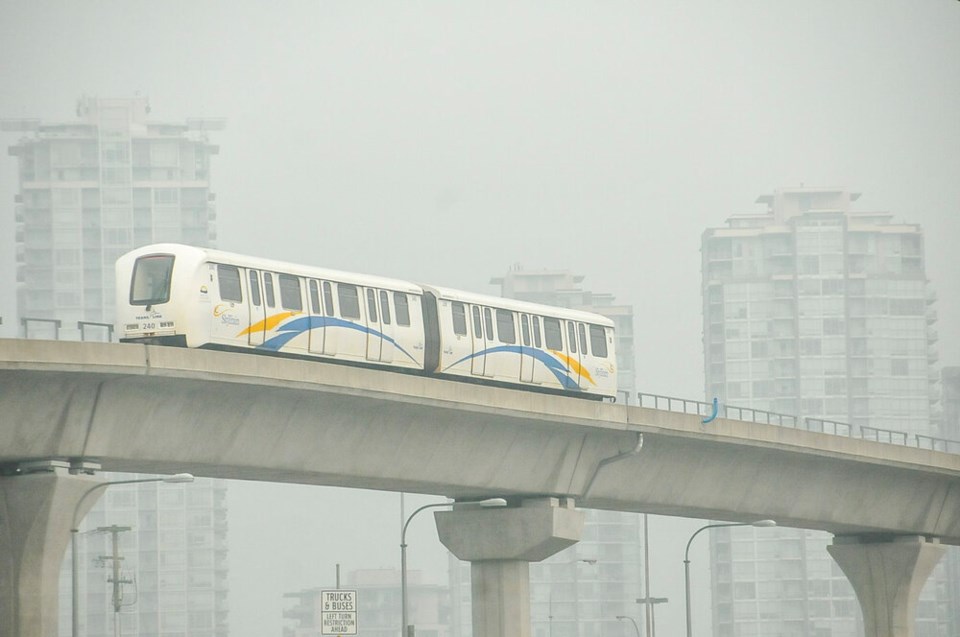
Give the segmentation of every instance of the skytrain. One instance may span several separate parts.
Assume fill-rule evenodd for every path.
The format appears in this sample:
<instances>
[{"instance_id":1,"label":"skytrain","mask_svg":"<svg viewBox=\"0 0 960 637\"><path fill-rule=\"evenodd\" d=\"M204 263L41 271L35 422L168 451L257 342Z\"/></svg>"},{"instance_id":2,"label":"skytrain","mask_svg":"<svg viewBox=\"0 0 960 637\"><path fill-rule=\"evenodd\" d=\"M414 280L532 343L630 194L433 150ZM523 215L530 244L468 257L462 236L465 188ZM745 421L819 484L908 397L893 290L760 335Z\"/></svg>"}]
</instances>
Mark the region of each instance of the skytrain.
<instances>
[{"instance_id":1,"label":"skytrain","mask_svg":"<svg viewBox=\"0 0 960 637\"><path fill-rule=\"evenodd\" d=\"M614 322L592 313L524 302L375 276L325 269L176 244L155 244L133 250L116 261L117 302L117 331L121 341L266 354L370 366L476 382L599 399L616 397L617 381Z\"/></svg>"}]
</instances>

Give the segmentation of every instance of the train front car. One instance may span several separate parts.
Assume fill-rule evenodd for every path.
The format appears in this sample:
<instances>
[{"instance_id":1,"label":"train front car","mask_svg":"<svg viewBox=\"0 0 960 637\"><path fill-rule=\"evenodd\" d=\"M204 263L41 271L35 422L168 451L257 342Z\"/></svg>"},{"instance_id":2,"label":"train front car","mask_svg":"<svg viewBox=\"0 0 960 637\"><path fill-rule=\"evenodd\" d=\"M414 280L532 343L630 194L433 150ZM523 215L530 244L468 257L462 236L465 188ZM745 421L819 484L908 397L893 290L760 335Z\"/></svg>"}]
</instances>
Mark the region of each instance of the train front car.
<instances>
[{"instance_id":1,"label":"train front car","mask_svg":"<svg viewBox=\"0 0 960 637\"><path fill-rule=\"evenodd\" d=\"M198 320L196 307L202 297L207 294L199 281L201 265L205 262L206 256L203 250L175 244L157 244L140 248L123 255L116 261L116 330L121 342L133 342L196 347L205 344L208 339Z\"/></svg>"},{"instance_id":2,"label":"train front car","mask_svg":"<svg viewBox=\"0 0 960 637\"><path fill-rule=\"evenodd\" d=\"M217 251L168 244L143 247L120 258L117 263L119 335L126 342L143 342L318 359L422 371L425 345L419 286L403 281L304 266Z\"/></svg>"},{"instance_id":3,"label":"train front car","mask_svg":"<svg viewBox=\"0 0 960 637\"><path fill-rule=\"evenodd\" d=\"M596 314L464 292L447 288L423 288L436 298L437 320L441 345L437 373L481 382L492 382L530 389L597 399L616 397L617 388L614 325L611 320Z\"/></svg>"}]
</instances>

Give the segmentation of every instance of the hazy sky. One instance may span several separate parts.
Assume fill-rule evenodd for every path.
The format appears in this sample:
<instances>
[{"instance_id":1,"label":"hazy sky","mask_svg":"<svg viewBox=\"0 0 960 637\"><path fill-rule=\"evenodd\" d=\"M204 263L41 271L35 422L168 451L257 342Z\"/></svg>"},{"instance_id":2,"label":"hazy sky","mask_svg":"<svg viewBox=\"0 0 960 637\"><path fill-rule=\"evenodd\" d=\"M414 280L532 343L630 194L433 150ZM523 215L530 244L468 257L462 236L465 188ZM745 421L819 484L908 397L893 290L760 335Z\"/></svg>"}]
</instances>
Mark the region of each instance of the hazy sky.
<instances>
[{"instance_id":1,"label":"hazy sky","mask_svg":"<svg viewBox=\"0 0 960 637\"><path fill-rule=\"evenodd\" d=\"M960 61L960 2L953 0L754 2L282 2L0 2L0 116L71 121L78 96L150 96L154 119L175 121L194 116L226 117L227 129L212 136L222 149L211 170L217 199L219 248L492 293L488 280L518 263L528 268L569 268L587 276L585 284L635 306L639 390L695 397L702 393L699 235L734 213L758 210L754 198L782 186L843 186L863 193L857 210L885 210L925 228L930 282L939 295L941 363L960 365ZM255 584L240 576L250 560L234 568L234 635L277 635L277 617L258 618L244 600L263 600L295 587L318 585L342 554L349 568L399 565L394 532L397 496L315 488L240 484L231 495L231 542L235 564L250 550ZM2 152L0 163L0 245L0 335L14 332L12 198L16 188L15 160ZM371 545L351 554L331 538L324 511L341 506L357 508ZM675 576L657 626L673 634L682 626L682 588ZM664 567L680 573L681 544L662 550ZM438 551L429 563L442 576ZM293 512L297 502L309 502L309 511ZM418 547L437 543L425 533Z\"/></svg>"}]
</instances>

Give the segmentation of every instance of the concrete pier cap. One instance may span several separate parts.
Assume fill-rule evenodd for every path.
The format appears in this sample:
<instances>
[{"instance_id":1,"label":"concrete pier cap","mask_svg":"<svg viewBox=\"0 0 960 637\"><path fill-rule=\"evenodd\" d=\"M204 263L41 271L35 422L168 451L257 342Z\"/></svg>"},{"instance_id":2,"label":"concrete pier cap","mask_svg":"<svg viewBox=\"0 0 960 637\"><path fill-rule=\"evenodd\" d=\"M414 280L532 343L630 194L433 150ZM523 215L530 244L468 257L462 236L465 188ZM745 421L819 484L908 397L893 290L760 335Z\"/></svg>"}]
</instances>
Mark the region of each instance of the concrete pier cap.
<instances>
[{"instance_id":1,"label":"concrete pier cap","mask_svg":"<svg viewBox=\"0 0 960 637\"><path fill-rule=\"evenodd\" d=\"M836 536L828 551L846 575L857 595L863 616L866 637L914 637L915 611L921 591L928 577L945 551L938 538L915 535L902 536L882 534L857 536Z\"/></svg>"},{"instance_id":2,"label":"concrete pier cap","mask_svg":"<svg viewBox=\"0 0 960 637\"><path fill-rule=\"evenodd\" d=\"M452 510L435 512L434 515L440 540L456 557L464 561L515 560L530 562L540 561L578 542L583 534L584 513L575 509L573 498L544 497L523 499L518 506L479 508L468 503L454 506Z\"/></svg>"},{"instance_id":3,"label":"concrete pier cap","mask_svg":"<svg viewBox=\"0 0 960 637\"><path fill-rule=\"evenodd\" d=\"M455 506L453 510L434 513L440 540L458 559L471 561L472 624L474 637L531 637L530 607L529 562L542 560L576 543L581 538L585 515L574 508L574 499L551 497L521 498L519 505L497 508L480 508L468 505Z\"/></svg>"}]
</instances>

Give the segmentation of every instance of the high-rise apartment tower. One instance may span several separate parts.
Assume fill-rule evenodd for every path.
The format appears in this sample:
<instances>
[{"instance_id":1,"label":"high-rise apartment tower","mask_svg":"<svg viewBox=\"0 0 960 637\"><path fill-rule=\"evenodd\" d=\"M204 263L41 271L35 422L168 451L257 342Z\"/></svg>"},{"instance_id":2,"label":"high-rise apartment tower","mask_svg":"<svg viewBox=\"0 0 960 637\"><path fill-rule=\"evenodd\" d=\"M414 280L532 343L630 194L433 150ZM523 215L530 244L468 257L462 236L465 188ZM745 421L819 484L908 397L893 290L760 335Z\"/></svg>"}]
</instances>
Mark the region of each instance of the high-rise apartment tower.
<instances>
[{"instance_id":1,"label":"high-rise apartment tower","mask_svg":"<svg viewBox=\"0 0 960 637\"><path fill-rule=\"evenodd\" d=\"M150 107L146 98L106 99L83 97L77 102L76 121L49 123L34 119L0 121L2 130L21 134L8 151L18 160L19 188L15 201L18 314L26 335L74 339L85 333L78 323L108 326L113 324L115 296L114 263L118 256L140 245L171 241L211 247L216 237L213 195L210 190L210 158L219 151L208 139L208 131L222 129L222 120L191 118L183 122L160 122L149 119ZM85 637L105 637L116 633L155 636L225 637L227 632L226 485L222 480L201 480L189 485L147 484L110 486L84 520L78 539L81 623ZM66 555L61 575L61 634L68 634L70 624L70 556ZM113 588L112 561L114 537L122 560L121 581ZM114 593L121 597L119 613L115 613ZM59 333L42 329L60 323ZM117 528L116 534L96 529Z\"/></svg>"},{"instance_id":2,"label":"high-rise apartment tower","mask_svg":"<svg viewBox=\"0 0 960 637\"><path fill-rule=\"evenodd\" d=\"M114 311L114 263L117 257L137 246L158 242L178 242L210 247L216 239L215 213L210 185L210 159L219 149L208 140L208 131L223 128L221 120L194 118L179 123L148 120L150 108L147 98L107 99L84 97L77 102L76 121L45 123L35 119L3 120L2 130L20 132L22 137L8 149L19 161L19 189L15 203L18 318L59 320L67 335L76 330L78 321L112 323Z\"/></svg>"},{"instance_id":3,"label":"high-rise apartment tower","mask_svg":"<svg viewBox=\"0 0 960 637\"><path fill-rule=\"evenodd\" d=\"M707 400L717 397L726 404L849 423L857 436L879 429L937 436L936 335L924 264L923 234L918 226L894 221L892 214L857 212L851 208L860 195L843 189L794 188L777 190L756 200L766 207L761 214L732 216L725 227L708 229L702 237L703 334ZM715 637L853 637L861 634L859 608L849 583L824 549L830 538L826 534L787 529L756 531L749 527L715 531L711 542ZM942 565L929 581L917 610L917 637L946 637Z\"/></svg>"}]
</instances>

